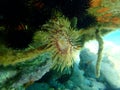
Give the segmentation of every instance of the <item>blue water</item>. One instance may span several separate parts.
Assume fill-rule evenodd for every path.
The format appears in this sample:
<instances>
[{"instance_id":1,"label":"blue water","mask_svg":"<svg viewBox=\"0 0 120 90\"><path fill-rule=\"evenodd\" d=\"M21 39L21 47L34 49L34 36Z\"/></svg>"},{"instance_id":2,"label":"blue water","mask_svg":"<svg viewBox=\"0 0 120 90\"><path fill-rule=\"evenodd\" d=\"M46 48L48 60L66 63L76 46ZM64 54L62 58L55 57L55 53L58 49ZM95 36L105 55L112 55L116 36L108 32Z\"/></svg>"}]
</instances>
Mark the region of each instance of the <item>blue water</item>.
<instances>
[{"instance_id":1,"label":"blue water","mask_svg":"<svg viewBox=\"0 0 120 90\"><path fill-rule=\"evenodd\" d=\"M113 42L115 44L120 45L120 29L119 29L115 31L110 33L103 37L105 38L102 39Z\"/></svg>"}]
</instances>

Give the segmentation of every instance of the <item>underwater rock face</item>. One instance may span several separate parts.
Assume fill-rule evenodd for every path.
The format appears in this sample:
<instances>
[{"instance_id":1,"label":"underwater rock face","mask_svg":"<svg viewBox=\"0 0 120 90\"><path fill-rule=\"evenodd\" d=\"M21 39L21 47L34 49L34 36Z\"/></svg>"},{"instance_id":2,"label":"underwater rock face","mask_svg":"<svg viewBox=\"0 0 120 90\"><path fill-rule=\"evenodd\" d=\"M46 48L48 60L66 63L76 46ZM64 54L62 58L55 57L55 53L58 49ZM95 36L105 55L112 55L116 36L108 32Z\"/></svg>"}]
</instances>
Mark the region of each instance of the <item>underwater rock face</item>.
<instances>
[{"instance_id":1,"label":"underwater rock face","mask_svg":"<svg viewBox=\"0 0 120 90\"><path fill-rule=\"evenodd\" d=\"M101 75L99 79L98 80L102 78L104 82L108 83L107 87L110 88L112 88L112 90L119 88L120 88L120 70L119 72L120 68L120 61L119 63L120 57L119 55L120 51L120 47L110 42L106 42L105 40L104 45L103 58L101 66ZM87 66L85 74L86 72L88 76L94 77L93 73L95 70L95 65L97 54L96 56L97 52L97 42L93 41L91 42L86 43L85 47L88 49L83 49L81 52L81 63L83 64L80 64L81 65L84 64L82 65L87 65L85 64L89 65ZM88 63L90 64L88 64L87 63Z\"/></svg>"},{"instance_id":2,"label":"underwater rock face","mask_svg":"<svg viewBox=\"0 0 120 90\"><path fill-rule=\"evenodd\" d=\"M104 84L95 80L94 78L87 77L84 75L85 73L82 69L81 71L77 65L75 65L73 71L72 75L67 83L65 83L65 87L69 89L70 90L100 90L98 89L104 90L106 88ZM75 89L78 88L80 89Z\"/></svg>"},{"instance_id":3,"label":"underwater rock face","mask_svg":"<svg viewBox=\"0 0 120 90\"><path fill-rule=\"evenodd\" d=\"M43 75L44 76L50 69L50 67L52 64L49 60L46 64L46 65L38 67L34 67L33 71L32 68L27 69L25 72L23 72L20 79L13 83L12 87L17 88L27 83L31 82L31 83L35 81L40 79L40 77L41 79ZM31 70L30 71L30 69L31 69ZM31 72L31 73L30 74L30 72Z\"/></svg>"},{"instance_id":4,"label":"underwater rock face","mask_svg":"<svg viewBox=\"0 0 120 90\"><path fill-rule=\"evenodd\" d=\"M13 77L17 74L17 70L10 68L2 68L1 66L0 71L0 89L2 85L4 85L7 80Z\"/></svg>"},{"instance_id":5,"label":"underwater rock face","mask_svg":"<svg viewBox=\"0 0 120 90\"><path fill-rule=\"evenodd\" d=\"M0 74L0 89L11 90L13 89L14 90L14 89L17 90L25 85L27 86L28 84L28 86L33 83L37 80L38 80L46 73L51 69L52 63L51 58L48 56L51 54L47 53L43 53L45 54L42 54L35 58L32 58L31 60L24 62L23 62L16 64L16 66L3 67L3 69L1 65ZM1 81L2 79L2 83ZM24 90L23 88L22 90Z\"/></svg>"}]
</instances>

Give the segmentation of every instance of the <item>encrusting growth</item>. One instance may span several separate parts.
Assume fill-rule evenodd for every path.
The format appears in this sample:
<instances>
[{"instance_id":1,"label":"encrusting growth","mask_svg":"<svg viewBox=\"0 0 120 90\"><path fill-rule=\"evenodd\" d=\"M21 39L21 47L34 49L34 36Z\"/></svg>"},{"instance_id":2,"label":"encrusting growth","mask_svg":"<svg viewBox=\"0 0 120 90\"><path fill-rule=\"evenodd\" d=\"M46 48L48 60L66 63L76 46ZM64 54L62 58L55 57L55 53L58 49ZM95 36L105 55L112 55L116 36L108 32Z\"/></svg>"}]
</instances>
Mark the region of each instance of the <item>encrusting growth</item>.
<instances>
[{"instance_id":1,"label":"encrusting growth","mask_svg":"<svg viewBox=\"0 0 120 90\"><path fill-rule=\"evenodd\" d=\"M120 9L119 11L120 6L119 3L120 5L120 0L90 0L90 4L89 2L90 6L90 9L89 7L88 12L92 15L96 17L96 21L102 25L104 26L111 27L117 27L115 28L119 27L120 19Z\"/></svg>"},{"instance_id":2,"label":"encrusting growth","mask_svg":"<svg viewBox=\"0 0 120 90\"><path fill-rule=\"evenodd\" d=\"M103 45L104 43L102 38L100 34L100 31L98 30L96 30L96 39L98 42L99 47L98 52L98 54L96 66L96 77L98 78L100 75L100 71L102 58Z\"/></svg>"}]
</instances>

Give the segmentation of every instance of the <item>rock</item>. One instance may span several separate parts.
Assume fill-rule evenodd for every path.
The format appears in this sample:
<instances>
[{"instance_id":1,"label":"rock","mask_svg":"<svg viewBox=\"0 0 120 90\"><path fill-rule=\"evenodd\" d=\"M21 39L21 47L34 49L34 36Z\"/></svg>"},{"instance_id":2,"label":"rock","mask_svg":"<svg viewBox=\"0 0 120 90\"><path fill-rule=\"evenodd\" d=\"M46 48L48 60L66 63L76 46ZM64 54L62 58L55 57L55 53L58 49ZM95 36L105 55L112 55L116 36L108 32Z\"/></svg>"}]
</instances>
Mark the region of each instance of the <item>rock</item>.
<instances>
[{"instance_id":1,"label":"rock","mask_svg":"<svg viewBox=\"0 0 120 90\"><path fill-rule=\"evenodd\" d=\"M114 89L120 88L120 60L119 62L120 58L120 47L110 42L104 42L103 61L102 59L101 68L101 74L100 78L104 78L104 82L108 83L109 87L113 88ZM85 75L86 74L91 77L93 76L94 77L94 75L93 75L95 70L96 59L97 55L97 46L98 48L97 42L93 41L88 43L85 45L85 48L87 48L87 49L83 49L83 51L81 51L81 63L80 65L84 64L82 65L85 65L90 59L92 63L88 64L87 68L86 66ZM85 66L83 67L81 68L85 68Z\"/></svg>"}]
</instances>

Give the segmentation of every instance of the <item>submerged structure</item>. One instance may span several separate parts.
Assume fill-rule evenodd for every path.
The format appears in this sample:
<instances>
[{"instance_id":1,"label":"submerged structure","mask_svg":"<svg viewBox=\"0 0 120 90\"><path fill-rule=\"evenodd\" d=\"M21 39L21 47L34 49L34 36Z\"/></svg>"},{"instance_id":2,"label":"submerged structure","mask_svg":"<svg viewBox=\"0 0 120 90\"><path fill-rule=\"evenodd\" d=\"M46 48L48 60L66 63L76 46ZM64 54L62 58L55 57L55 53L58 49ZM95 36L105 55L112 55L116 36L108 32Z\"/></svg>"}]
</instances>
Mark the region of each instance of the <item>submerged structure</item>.
<instances>
[{"instance_id":1,"label":"submerged structure","mask_svg":"<svg viewBox=\"0 0 120 90\"><path fill-rule=\"evenodd\" d=\"M77 27L80 25L78 25L80 21L78 16L74 16L70 18L64 11L58 9L59 6L56 8L55 7L50 10L48 9L49 5L47 6L45 2L41 0L29 0L27 1L25 0L25 4L28 8L29 12L34 14L34 9L39 11L44 15L48 16L48 13L44 12L45 10L49 11L50 15L49 19L44 24L45 20L41 25L42 20L39 24L40 24L39 27L32 25L28 23L24 24L25 22L15 26L13 25L6 25L2 24L0 27L0 81L0 89L3 90L23 90L30 85L36 81L42 78L47 72L52 71L57 74L58 74L59 79L62 75L67 74L71 74L73 70L73 67L75 67L74 63L77 61L75 57L79 57L80 51L83 47L84 49L84 44L90 40L96 39L97 40L99 45L98 54L96 65L96 78L100 77L100 70L102 57L103 43L102 36L110 32L116 30L114 29L119 28L120 21L119 10L119 5L120 1L118 0L88 0L88 3L89 7L85 12L95 18L95 22L90 24L90 25L83 28ZM21 46L20 48L15 46L8 42L6 42L6 39L7 35L11 34L11 32L15 32L19 33L24 32L31 32L33 35L32 39L29 44L25 47L21 49ZM30 16L26 21L26 22L30 22ZM71 0L67 0L71 3L75 2ZM83 22L87 23L87 20ZM20 41L15 41L14 43ZM113 4L117 4L118 5L113 5ZM47 2L49 1L45 0ZM13 29L13 31L10 30ZM110 6L112 5L113 7Z\"/></svg>"}]
</instances>

